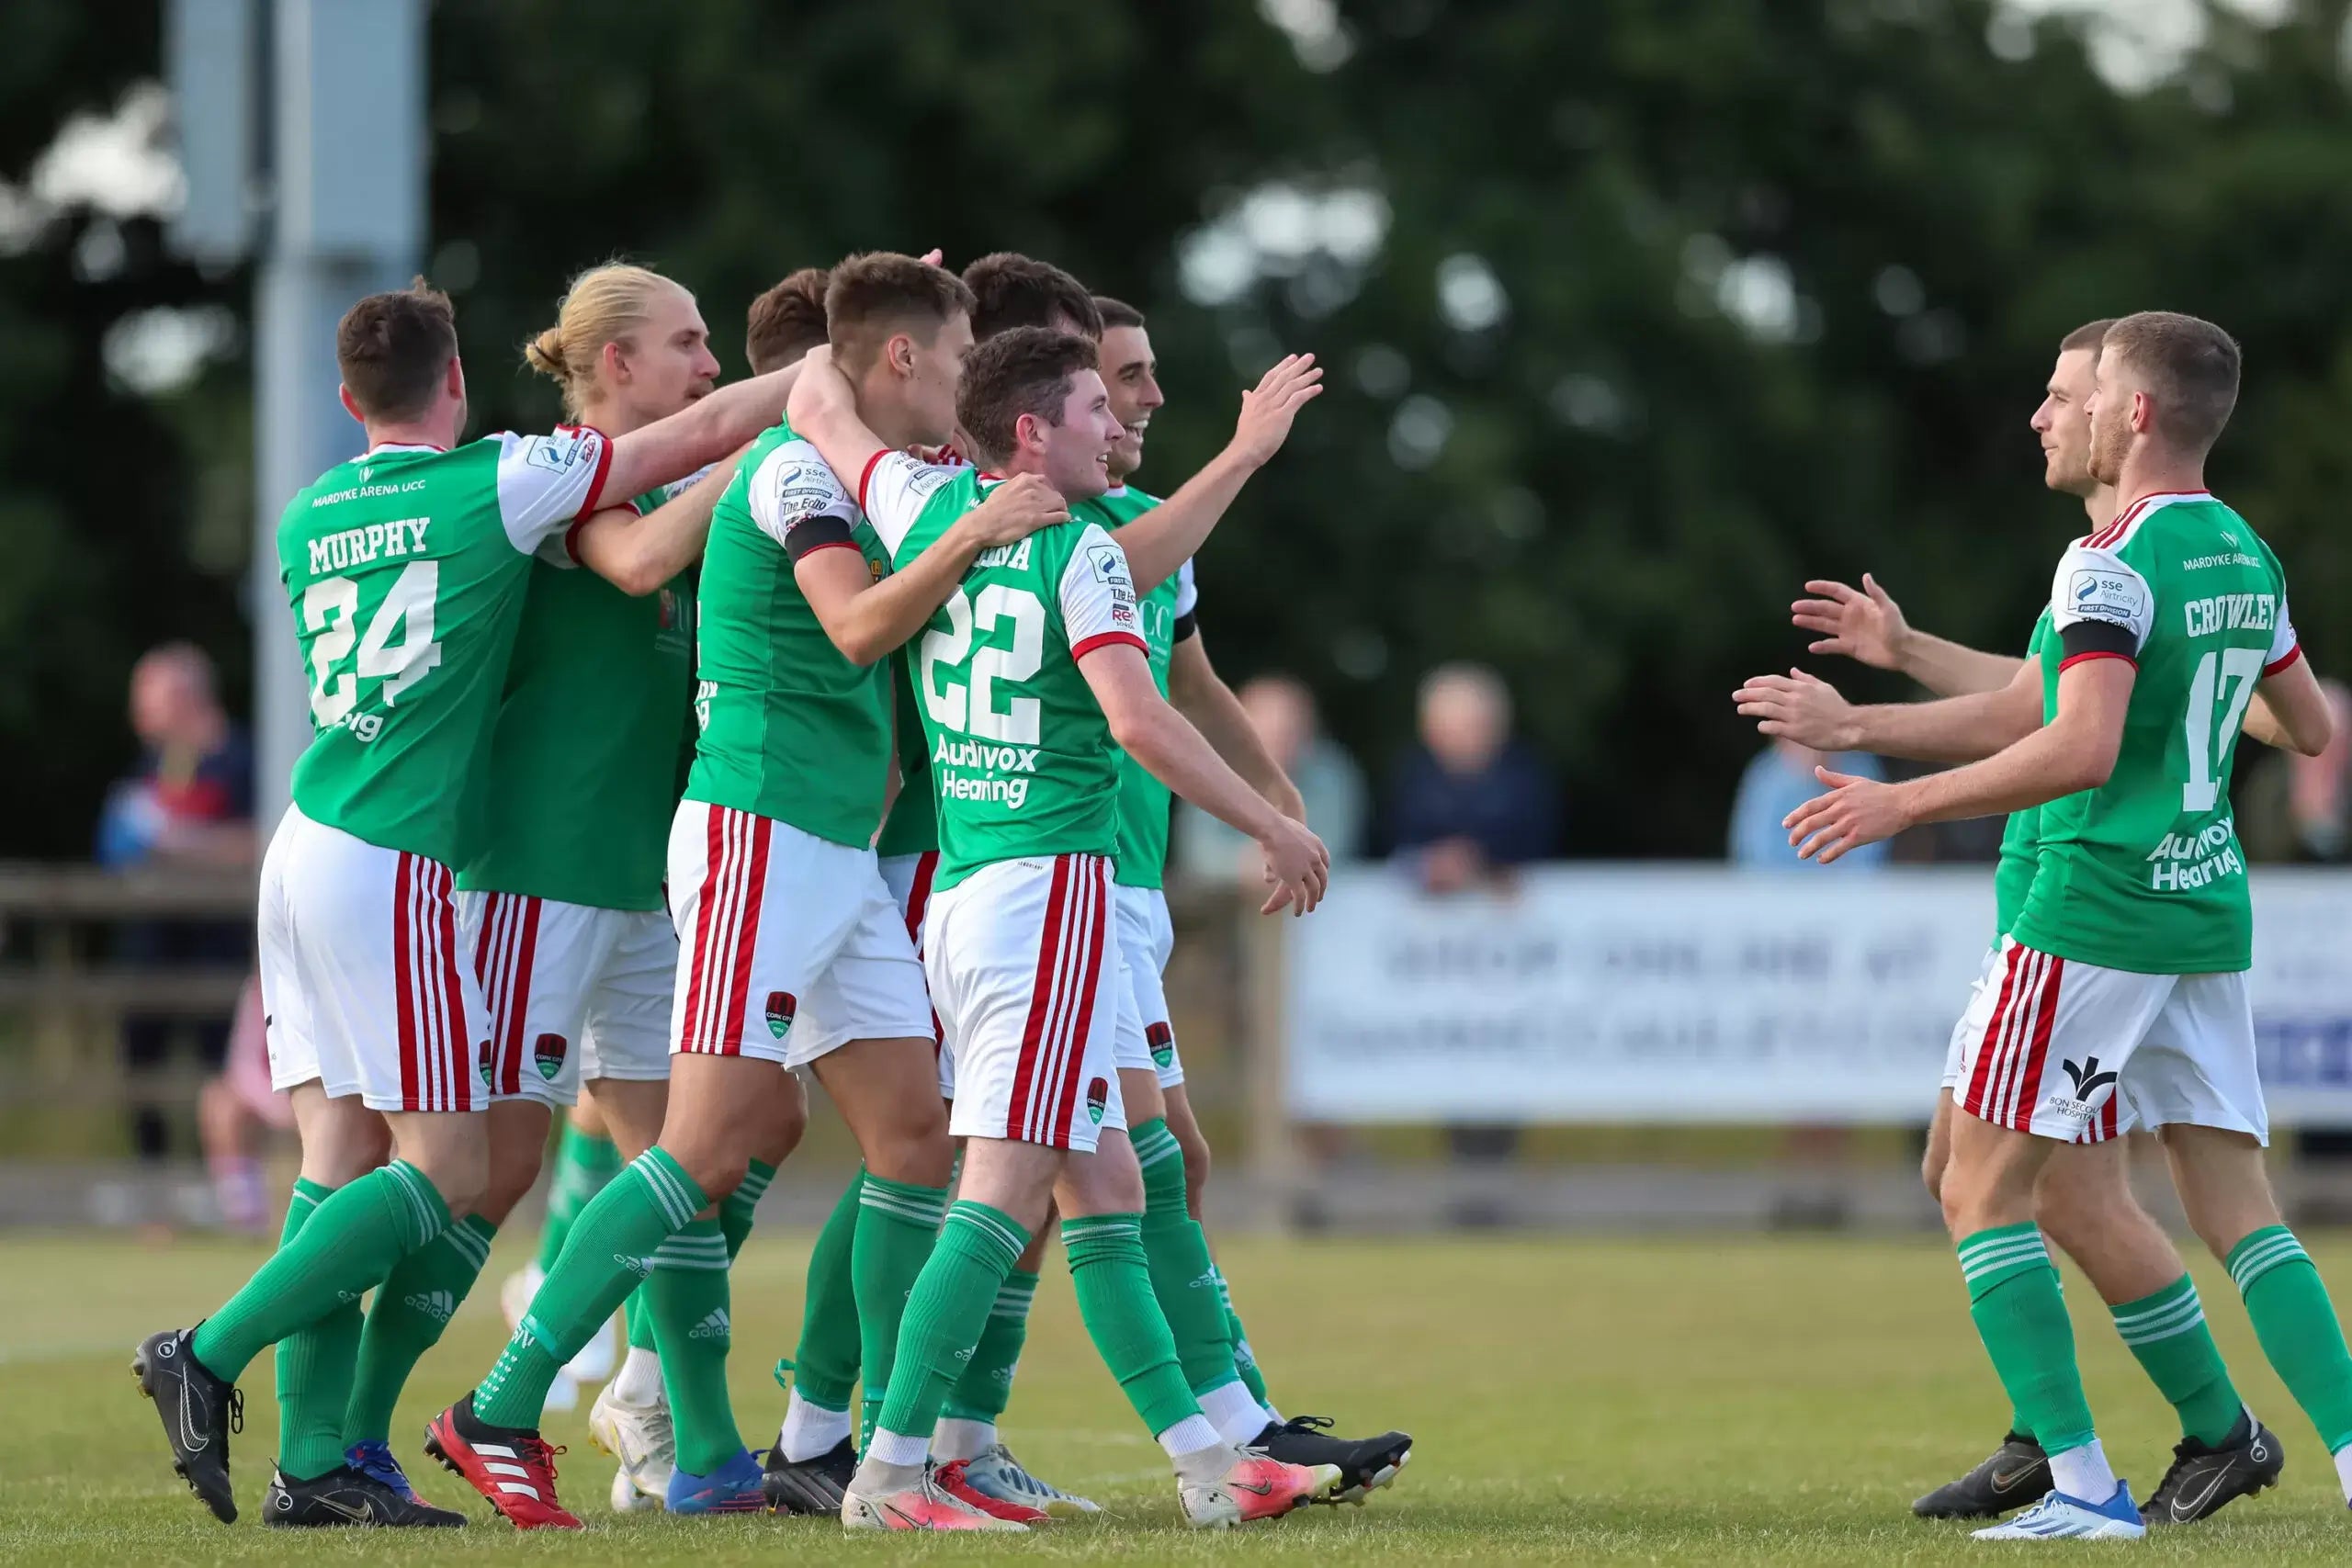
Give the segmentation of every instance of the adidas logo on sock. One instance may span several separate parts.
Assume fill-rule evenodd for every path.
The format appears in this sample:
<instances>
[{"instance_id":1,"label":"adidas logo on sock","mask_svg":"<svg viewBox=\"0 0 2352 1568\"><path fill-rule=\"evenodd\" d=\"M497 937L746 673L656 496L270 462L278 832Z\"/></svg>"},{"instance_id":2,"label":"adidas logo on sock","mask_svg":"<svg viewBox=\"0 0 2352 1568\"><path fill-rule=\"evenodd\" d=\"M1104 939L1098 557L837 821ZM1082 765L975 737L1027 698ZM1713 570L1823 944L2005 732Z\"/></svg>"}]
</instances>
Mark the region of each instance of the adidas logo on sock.
<instances>
[{"instance_id":1,"label":"adidas logo on sock","mask_svg":"<svg viewBox=\"0 0 2352 1568\"><path fill-rule=\"evenodd\" d=\"M642 1279L650 1278L652 1271L652 1261L650 1258L632 1258L616 1254L613 1260L628 1271Z\"/></svg>"},{"instance_id":2,"label":"adidas logo on sock","mask_svg":"<svg viewBox=\"0 0 2352 1568\"><path fill-rule=\"evenodd\" d=\"M427 1292L413 1293L403 1298L404 1305L427 1316L438 1323L447 1324L456 1310L457 1303L453 1292L446 1290L435 1290Z\"/></svg>"},{"instance_id":3,"label":"adidas logo on sock","mask_svg":"<svg viewBox=\"0 0 2352 1568\"><path fill-rule=\"evenodd\" d=\"M711 1340L730 1338L731 1329L728 1313L723 1309L716 1308L689 1331L689 1338Z\"/></svg>"}]
</instances>

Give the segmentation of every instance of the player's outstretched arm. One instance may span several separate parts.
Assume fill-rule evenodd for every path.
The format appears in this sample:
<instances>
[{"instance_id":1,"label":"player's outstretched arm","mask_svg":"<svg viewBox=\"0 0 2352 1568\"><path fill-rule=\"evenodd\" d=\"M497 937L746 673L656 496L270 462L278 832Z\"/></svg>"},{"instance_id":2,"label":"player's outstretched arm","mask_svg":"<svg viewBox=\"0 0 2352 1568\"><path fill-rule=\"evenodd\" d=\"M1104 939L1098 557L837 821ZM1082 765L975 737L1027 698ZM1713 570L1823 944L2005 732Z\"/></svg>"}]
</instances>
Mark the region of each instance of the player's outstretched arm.
<instances>
[{"instance_id":1,"label":"player's outstretched arm","mask_svg":"<svg viewBox=\"0 0 2352 1568\"><path fill-rule=\"evenodd\" d=\"M876 581L872 579L861 552L820 548L798 557L794 567L796 580L832 642L851 661L865 667L888 655L918 632L947 598L982 549L1016 543L1039 529L1069 519L1065 502L1044 479L1023 474L997 486L979 505L962 516L905 567Z\"/></svg>"},{"instance_id":2,"label":"player's outstretched arm","mask_svg":"<svg viewBox=\"0 0 2352 1568\"><path fill-rule=\"evenodd\" d=\"M1310 354L1287 356L1266 373L1255 389L1243 393L1243 406L1233 439L1221 453L1158 507L1119 531L1138 594L1148 594L1197 552L1249 479L1282 448L1299 410L1321 393L1323 371Z\"/></svg>"},{"instance_id":3,"label":"player's outstretched arm","mask_svg":"<svg viewBox=\"0 0 2352 1568\"><path fill-rule=\"evenodd\" d=\"M574 559L636 598L654 592L697 561L702 555L714 509L733 478L744 451L739 450L716 465L695 483L643 516L628 506L605 507L575 525L565 544Z\"/></svg>"},{"instance_id":4,"label":"player's outstretched arm","mask_svg":"<svg viewBox=\"0 0 2352 1568\"><path fill-rule=\"evenodd\" d=\"M1911 627L1894 600L1866 572L1860 590L1832 580L1811 580L1804 586L1811 598L1796 601L1792 607L1792 623L1801 629L1820 634L1808 651L1842 655L1876 668L1898 671L1943 698L1996 691L2012 680L2019 660L1975 650Z\"/></svg>"},{"instance_id":5,"label":"player's outstretched arm","mask_svg":"<svg viewBox=\"0 0 2352 1568\"><path fill-rule=\"evenodd\" d=\"M2244 732L2267 743L2309 757L2319 757L2335 739L2335 716L2331 704L2309 663L2297 650L2290 661L2262 677L2248 714ZM2256 709L2262 709L2267 733L2257 733Z\"/></svg>"},{"instance_id":6,"label":"player's outstretched arm","mask_svg":"<svg viewBox=\"0 0 2352 1568\"><path fill-rule=\"evenodd\" d=\"M1115 743L1176 794L1257 840L1265 852L1272 892L1261 912L1273 913L1287 906L1303 916L1322 899L1329 880L1329 852L1314 834L1271 806L1216 755L1204 737L1157 692L1143 649L1133 641L1102 641L1079 656L1078 663L1108 722Z\"/></svg>"},{"instance_id":7,"label":"player's outstretched arm","mask_svg":"<svg viewBox=\"0 0 2352 1568\"><path fill-rule=\"evenodd\" d=\"M1802 856L1827 864L1853 849L1883 840L1914 825L2000 814L2031 807L2106 784L2116 763L2137 668L2128 658L2078 659L2061 669L2056 714L2050 723L1988 759L1893 785L1816 769L1830 791L1793 811L1783 821Z\"/></svg>"},{"instance_id":8,"label":"player's outstretched arm","mask_svg":"<svg viewBox=\"0 0 2352 1568\"><path fill-rule=\"evenodd\" d=\"M718 389L682 411L611 440L611 466L602 493L612 496L634 496L684 478L739 449L778 421L801 371L797 365Z\"/></svg>"},{"instance_id":9,"label":"player's outstretched arm","mask_svg":"<svg viewBox=\"0 0 2352 1568\"><path fill-rule=\"evenodd\" d=\"M1306 821L1305 802L1297 788L1266 748L1237 695L1214 668L1197 629L1173 645L1169 675L1169 701L1221 758L1266 801L1284 816L1300 822Z\"/></svg>"},{"instance_id":10,"label":"player's outstretched arm","mask_svg":"<svg viewBox=\"0 0 2352 1568\"><path fill-rule=\"evenodd\" d=\"M1824 751L1861 750L1916 761L1965 762L1989 757L2041 728L2042 704L2039 659L2018 660L2009 682L1991 691L1918 703L1858 705L1848 703L1833 685L1802 671L1752 678L1734 694L1738 713L1757 719L1760 733Z\"/></svg>"}]
</instances>

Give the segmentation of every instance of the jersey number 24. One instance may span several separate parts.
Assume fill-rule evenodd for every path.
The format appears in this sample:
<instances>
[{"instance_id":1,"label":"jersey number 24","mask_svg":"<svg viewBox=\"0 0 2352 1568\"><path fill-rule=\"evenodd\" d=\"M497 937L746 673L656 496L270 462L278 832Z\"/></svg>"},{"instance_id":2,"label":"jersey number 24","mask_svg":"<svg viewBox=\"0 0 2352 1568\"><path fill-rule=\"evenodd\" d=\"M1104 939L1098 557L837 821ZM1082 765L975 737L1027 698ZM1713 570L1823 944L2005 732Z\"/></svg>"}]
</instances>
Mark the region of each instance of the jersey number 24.
<instances>
[{"instance_id":1,"label":"jersey number 24","mask_svg":"<svg viewBox=\"0 0 2352 1568\"><path fill-rule=\"evenodd\" d=\"M435 638L435 604L438 582L438 562L414 560L404 567L361 636L356 625L359 605L359 584L350 577L335 576L315 581L305 589L301 604L303 630L311 636L311 709L315 724L324 728L343 722L358 702L358 682L380 679L382 702L389 706L440 663L441 649ZM390 639L397 629L404 635L396 646ZM345 668L356 641L356 660Z\"/></svg>"}]
</instances>

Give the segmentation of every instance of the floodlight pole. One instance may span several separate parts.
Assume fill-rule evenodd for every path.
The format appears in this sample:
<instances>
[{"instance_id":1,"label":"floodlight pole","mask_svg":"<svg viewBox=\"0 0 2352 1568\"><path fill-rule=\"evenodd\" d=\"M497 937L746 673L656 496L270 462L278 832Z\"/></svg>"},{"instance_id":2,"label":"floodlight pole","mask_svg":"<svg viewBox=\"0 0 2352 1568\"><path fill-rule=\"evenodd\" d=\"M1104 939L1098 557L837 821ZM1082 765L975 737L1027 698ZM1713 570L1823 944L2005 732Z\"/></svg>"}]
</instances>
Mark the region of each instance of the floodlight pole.
<instances>
[{"instance_id":1,"label":"floodlight pole","mask_svg":"<svg viewBox=\"0 0 2352 1568\"><path fill-rule=\"evenodd\" d=\"M277 562L277 525L288 500L327 468L359 451L360 430L339 407L334 331L342 313L363 294L403 286L419 267L425 235L425 0L172 0L166 46L189 198L174 229L178 248L203 262L235 263L260 247L254 315L256 529L246 597L254 642L253 714L256 752L256 820L272 828L288 802L291 768L310 740L309 688Z\"/></svg>"},{"instance_id":2,"label":"floodlight pole","mask_svg":"<svg viewBox=\"0 0 2352 1568\"><path fill-rule=\"evenodd\" d=\"M330 467L361 450L361 432L339 406L334 331L341 315L357 297L404 285L421 265L425 223L425 24L423 0L275 0L270 77L276 201L256 288L256 540L248 593L254 637L254 716L258 772L257 821L273 824L288 801L291 768L310 739L309 687L277 564L277 526L287 500Z\"/></svg>"}]
</instances>

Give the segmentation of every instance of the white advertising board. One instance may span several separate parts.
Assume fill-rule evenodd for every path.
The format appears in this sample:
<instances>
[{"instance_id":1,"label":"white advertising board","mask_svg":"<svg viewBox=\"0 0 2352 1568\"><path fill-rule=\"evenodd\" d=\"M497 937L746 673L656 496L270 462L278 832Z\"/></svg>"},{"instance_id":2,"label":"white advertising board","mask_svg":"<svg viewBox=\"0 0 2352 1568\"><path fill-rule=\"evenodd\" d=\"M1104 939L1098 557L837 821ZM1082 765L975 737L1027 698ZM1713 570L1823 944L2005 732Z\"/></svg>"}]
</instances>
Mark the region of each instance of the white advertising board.
<instances>
[{"instance_id":1,"label":"white advertising board","mask_svg":"<svg viewBox=\"0 0 2352 1568\"><path fill-rule=\"evenodd\" d=\"M1292 1116L1318 1122L1924 1122L1931 1109L1948 1042L1993 929L1990 868L1895 868L1870 874L1753 874L1710 866L1557 867L1530 873L1513 896L1431 899L1385 868L1352 868L1315 916L1286 923L1286 1089ZM2275 1122L2352 1122L2352 873L2257 867L2253 990L2262 1068Z\"/></svg>"}]
</instances>

